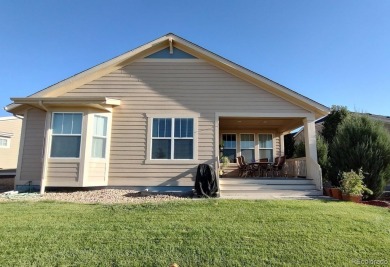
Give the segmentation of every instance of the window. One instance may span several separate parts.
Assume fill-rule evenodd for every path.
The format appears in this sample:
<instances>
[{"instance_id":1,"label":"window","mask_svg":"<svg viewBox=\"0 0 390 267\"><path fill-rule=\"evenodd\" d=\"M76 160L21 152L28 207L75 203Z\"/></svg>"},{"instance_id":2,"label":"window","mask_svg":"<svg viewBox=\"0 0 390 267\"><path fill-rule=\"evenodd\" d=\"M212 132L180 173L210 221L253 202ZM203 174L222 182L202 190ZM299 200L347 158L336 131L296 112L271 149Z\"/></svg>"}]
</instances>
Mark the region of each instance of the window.
<instances>
[{"instance_id":1,"label":"window","mask_svg":"<svg viewBox=\"0 0 390 267\"><path fill-rule=\"evenodd\" d=\"M194 141L194 120L191 118L153 118L152 133L152 144L151 159L193 159Z\"/></svg>"},{"instance_id":2,"label":"window","mask_svg":"<svg viewBox=\"0 0 390 267\"><path fill-rule=\"evenodd\" d=\"M269 161L273 161L273 141L272 134L259 134L259 154L260 158L268 158Z\"/></svg>"},{"instance_id":3,"label":"window","mask_svg":"<svg viewBox=\"0 0 390 267\"><path fill-rule=\"evenodd\" d=\"M94 118L93 136L92 141L92 155L90 155L94 158L105 158L106 154L106 150L107 128L107 117L95 115Z\"/></svg>"},{"instance_id":4,"label":"window","mask_svg":"<svg viewBox=\"0 0 390 267\"><path fill-rule=\"evenodd\" d=\"M10 146L10 139L8 138L0 138L0 148L9 148Z\"/></svg>"},{"instance_id":5,"label":"window","mask_svg":"<svg viewBox=\"0 0 390 267\"><path fill-rule=\"evenodd\" d=\"M254 162L255 160L254 150L255 146L254 138L254 134L241 134L241 139L240 143L241 151L241 155L244 156L246 162Z\"/></svg>"},{"instance_id":6,"label":"window","mask_svg":"<svg viewBox=\"0 0 390 267\"><path fill-rule=\"evenodd\" d=\"M236 134L222 134L222 135L223 148L222 155L228 157L231 163L237 162L236 161Z\"/></svg>"},{"instance_id":7,"label":"window","mask_svg":"<svg viewBox=\"0 0 390 267\"><path fill-rule=\"evenodd\" d=\"M65 157L78 158L80 155L81 131L82 127L82 113L53 113L52 128L52 136L51 157Z\"/></svg>"}]
</instances>

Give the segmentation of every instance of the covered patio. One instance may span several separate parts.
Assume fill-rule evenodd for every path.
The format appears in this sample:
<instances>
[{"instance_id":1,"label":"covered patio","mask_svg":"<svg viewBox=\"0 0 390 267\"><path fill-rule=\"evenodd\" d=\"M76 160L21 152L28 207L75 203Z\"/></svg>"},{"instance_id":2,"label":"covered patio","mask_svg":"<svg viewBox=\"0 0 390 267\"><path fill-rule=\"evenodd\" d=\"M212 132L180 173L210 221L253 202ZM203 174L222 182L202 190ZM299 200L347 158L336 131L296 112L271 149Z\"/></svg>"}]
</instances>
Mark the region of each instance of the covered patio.
<instances>
[{"instance_id":1,"label":"covered patio","mask_svg":"<svg viewBox=\"0 0 390 267\"><path fill-rule=\"evenodd\" d=\"M229 158L229 165L223 169L224 174L219 179L256 179L267 180L288 179L292 180L299 179L304 179L311 180L317 190L322 190L322 184L321 169L317 162L316 138L316 134L314 126L314 116L306 114L277 114L221 114L217 115L218 124L217 151L217 158L219 159L224 156ZM293 130L304 125L306 157L293 159L285 159L284 142L284 136ZM243 174L240 170L240 163L239 158L243 158L247 167L254 169ZM274 165L283 157L283 163L279 170L275 170ZM264 163L259 163L261 159Z\"/></svg>"}]
</instances>

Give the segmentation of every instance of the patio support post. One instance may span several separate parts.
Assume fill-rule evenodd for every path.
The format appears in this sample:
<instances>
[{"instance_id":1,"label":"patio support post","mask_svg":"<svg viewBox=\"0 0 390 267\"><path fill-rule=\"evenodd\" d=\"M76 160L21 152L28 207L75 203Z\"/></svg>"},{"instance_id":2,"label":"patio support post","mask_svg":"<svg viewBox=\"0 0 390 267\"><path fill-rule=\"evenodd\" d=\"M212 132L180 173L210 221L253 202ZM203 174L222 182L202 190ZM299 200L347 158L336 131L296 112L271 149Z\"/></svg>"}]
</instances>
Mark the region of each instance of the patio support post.
<instances>
[{"instance_id":1,"label":"patio support post","mask_svg":"<svg viewBox=\"0 0 390 267\"><path fill-rule=\"evenodd\" d=\"M279 156L283 156L285 155L284 144L284 133L280 133L279 138L280 147Z\"/></svg>"},{"instance_id":2,"label":"patio support post","mask_svg":"<svg viewBox=\"0 0 390 267\"><path fill-rule=\"evenodd\" d=\"M307 117L303 119L304 125L305 147L306 157L307 177L313 179L315 183L318 190L322 190L322 184L320 170L317 160L316 136L315 123L314 117Z\"/></svg>"}]
</instances>

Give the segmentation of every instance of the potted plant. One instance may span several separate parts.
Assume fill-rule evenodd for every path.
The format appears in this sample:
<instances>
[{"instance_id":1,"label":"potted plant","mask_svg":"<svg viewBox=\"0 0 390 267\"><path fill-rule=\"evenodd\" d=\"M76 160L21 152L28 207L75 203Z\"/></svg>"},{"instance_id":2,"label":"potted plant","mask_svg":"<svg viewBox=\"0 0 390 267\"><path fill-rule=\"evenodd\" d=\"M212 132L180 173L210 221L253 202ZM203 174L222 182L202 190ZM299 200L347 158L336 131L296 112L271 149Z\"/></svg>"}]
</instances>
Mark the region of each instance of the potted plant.
<instances>
[{"instance_id":1,"label":"potted plant","mask_svg":"<svg viewBox=\"0 0 390 267\"><path fill-rule=\"evenodd\" d=\"M222 156L220 160L221 165L220 166L219 174L221 177L224 173L224 170L228 165L230 162L229 158L226 156Z\"/></svg>"},{"instance_id":2,"label":"potted plant","mask_svg":"<svg viewBox=\"0 0 390 267\"><path fill-rule=\"evenodd\" d=\"M368 188L364 185L363 181L364 177L362 168L360 168L358 172L354 172L352 169L350 172L342 172L341 188L343 195L343 199L349 201L357 202L361 202L363 194L363 193L372 194L374 193Z\"/></svg>"}]
</instances>

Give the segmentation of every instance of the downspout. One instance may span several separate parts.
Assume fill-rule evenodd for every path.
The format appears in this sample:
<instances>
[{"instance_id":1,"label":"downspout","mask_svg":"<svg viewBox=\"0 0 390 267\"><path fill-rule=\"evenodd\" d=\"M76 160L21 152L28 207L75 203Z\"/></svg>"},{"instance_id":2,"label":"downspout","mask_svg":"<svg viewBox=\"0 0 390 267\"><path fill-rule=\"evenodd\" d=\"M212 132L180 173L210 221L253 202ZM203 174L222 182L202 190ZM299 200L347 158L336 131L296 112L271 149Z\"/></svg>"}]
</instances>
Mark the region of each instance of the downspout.
<instances>
[{"instance_id":1,"label":"downspout","mask_svg":"<svg viewBox=\"0 0 390 267\"><path fill-rule=\"evenodd\" d=\"M46 168L47 170L47 165L48 157L46 156L47 154L47 148L46 143L47 145L47 140L48 132L49 130L47 126L49 125L48 121L50 121L50 115L49 111L44 105L42 100L41 99L38 103L41 108L46 111L46 115L45 122L43 143L42 150L42 156L43 160L42 167L41 181L40 194L44 194L46 185L46 180L47 173Z\"/></svg>"},{"instance_id":2,"label":"downspout","mask_svg":"<svg viewBox=\"0 0 390 267\"><path fill-rule=\"evenodd\" d=\"M214 159L215 166L214 170L216 173L216 177L218 189L218 197L222 196L221 195L220 185L219 166L219 114L217 113L215 113L214 130L214 148L215 154L214 152L215 161Z\"/></svg>"}]
</instances>

